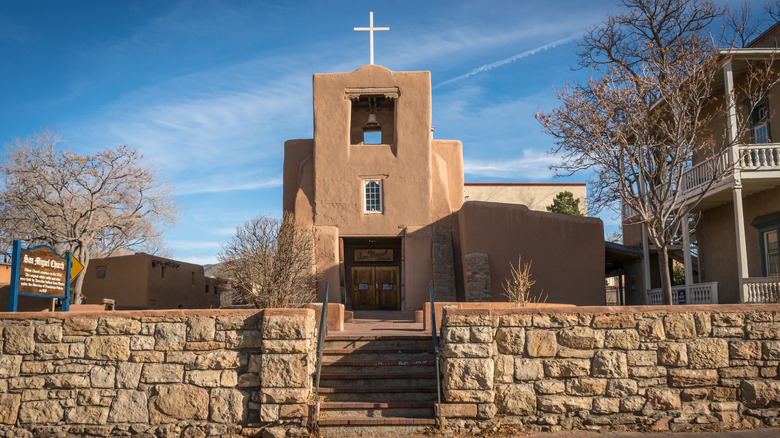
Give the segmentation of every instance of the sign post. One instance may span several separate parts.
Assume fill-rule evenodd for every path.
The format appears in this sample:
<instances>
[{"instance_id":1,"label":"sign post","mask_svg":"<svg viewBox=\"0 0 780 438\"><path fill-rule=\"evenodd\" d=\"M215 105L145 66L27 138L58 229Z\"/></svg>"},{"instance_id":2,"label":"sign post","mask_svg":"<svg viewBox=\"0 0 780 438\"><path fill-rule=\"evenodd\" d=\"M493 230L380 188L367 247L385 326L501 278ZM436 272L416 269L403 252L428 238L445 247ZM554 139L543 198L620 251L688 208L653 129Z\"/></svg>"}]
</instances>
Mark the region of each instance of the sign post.
<instances>
[{"instance_id":1,"label":"sign post","mask_svg":"<svg viewBox=\"0 0 780 438\"><path fill-rule=\"evenodd\" d=\"M19 240L14 240L12 252L11 283L8 311L17 312L18 296L27 296L63 299L62 308L63 312L69 310L72 255L67 251L62 257L52 248L46 245L42 245L31 248L23 249Z\"/></svg>"}]
</instances>

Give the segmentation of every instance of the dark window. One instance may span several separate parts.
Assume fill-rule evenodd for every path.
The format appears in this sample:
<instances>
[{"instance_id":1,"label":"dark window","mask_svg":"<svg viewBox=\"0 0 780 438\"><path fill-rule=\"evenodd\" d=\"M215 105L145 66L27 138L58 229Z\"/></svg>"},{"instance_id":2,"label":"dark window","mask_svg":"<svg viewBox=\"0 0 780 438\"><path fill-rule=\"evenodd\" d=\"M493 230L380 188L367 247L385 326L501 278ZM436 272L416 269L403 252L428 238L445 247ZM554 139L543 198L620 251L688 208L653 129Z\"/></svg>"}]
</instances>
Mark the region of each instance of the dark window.
<instances>
[{"instance_id":1,"label":"dark window","mask_svg":"<svg viewBox=\"0 0 780 438\"><path fill-rule=\"evenodd\" d=\"M98 266L96 269L96 278L99 279L104 279L106 276L106 266Z\"/></svg>"}]
</instances>

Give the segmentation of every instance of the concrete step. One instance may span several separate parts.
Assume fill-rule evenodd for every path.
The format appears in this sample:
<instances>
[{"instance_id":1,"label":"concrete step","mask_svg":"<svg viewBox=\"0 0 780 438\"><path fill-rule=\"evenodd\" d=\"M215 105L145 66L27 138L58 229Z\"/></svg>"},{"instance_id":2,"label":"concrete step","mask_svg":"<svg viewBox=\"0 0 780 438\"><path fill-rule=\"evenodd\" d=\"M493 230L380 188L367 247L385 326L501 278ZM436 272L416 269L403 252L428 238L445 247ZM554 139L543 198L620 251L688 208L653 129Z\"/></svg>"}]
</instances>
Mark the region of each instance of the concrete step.
<instances>
[{"instance_id":1,"label":"concrete step","mask_svg":"<svg viewBox=\"0 0 780 438\"><path fill-rule=\"evenodd\" d=\"M435 423L433 424L405 425L398 424L392 425L364 425L350 424L352 425L331 424L320 426L319 433L321 437L337 437L341 438L354 437L401 437L420 436L424 435L435 429Z\"/></svg>"},{"instance_id":2,"label":"concrete step","mask_svg":"<svg viewBox=\"0 0 780 438\"><path fill-rule=\"evenodd\" d=\"M366 418L386 417L403 418L433 418L435 402L431 401L424 401L420 402L325 402L320 404L320 418L351 418L355 417Z\"/></svg>"},{"instance_id":3,"label":"concrete step","mask_svg":"<svg viewBox=\"0 0 780 438\"><path fill-rule=\"evenodd\" d=\"M322 367L321 371L322 375L335 375L345 379L352 379L361 377L366 378L382 378L381 375L391 375L395 378L404 378L404 376L425 374L435 377L435 367L427 361L422 361L422 363L415 363L415 361L398 361L402 363L400 364L377 362L368 362L364 364L358 363L335 363Z\"/></svg>"},{"instance_id":4,"label":"concrete step","mask_svg":"<svg viewBox=\"0 0 780 438\"><path fill-rule=\"evenodd\" d=\"M394 387L352 387L348 386L332 387L320 387L319 392L319 397L321 402L360 402L364 403L371 402L404 402L437 401L435 381L433 385L423 386L409 386L401 385Z\"/></svg>"},{"instance_id":5,"label":"concrete step","mask_svg":"<svg viewBox=\"0 0 780 438\"><path fill-rule=\"evenodd\" d=\"M324 351L343 349L359 350L366 349L386 349L409 348L425 349L433 347L433 342L431 337L407 336L367 336L345 335L334 335L330 334L326 336L324 347Z\"/></svg>"},{"instance_id":6,"label":"concrete step","mask_svg":"<svg viewBox=\"0 0 780 438\"><path fill-rule=\"evenodd\" d=\"M338 362L343 361L376 361L399 360L435 360L433 348L426 349L424 348L396 348L394 349L336 349L323 351L323 357L324 363Z\"/></svg>"}]
</instances>

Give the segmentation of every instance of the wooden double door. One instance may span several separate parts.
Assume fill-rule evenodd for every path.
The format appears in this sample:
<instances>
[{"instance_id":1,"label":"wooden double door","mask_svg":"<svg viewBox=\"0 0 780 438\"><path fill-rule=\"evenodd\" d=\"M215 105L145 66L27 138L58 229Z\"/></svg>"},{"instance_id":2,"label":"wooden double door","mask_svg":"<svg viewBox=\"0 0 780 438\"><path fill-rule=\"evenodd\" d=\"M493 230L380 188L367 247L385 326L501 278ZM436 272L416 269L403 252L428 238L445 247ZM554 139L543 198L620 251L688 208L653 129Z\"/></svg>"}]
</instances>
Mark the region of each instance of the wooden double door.
<instances>
[{"instance_id":1,"label":"wooden double door","mask_svg":"<svg viewBox=\"0 0 780 438\"><path fill-rule=\"evenodd\" d=\"M385 310L400 310L401 306L400 299L400 289L399 274L400 270L399 266L375 266L352 266L350 271L351 277L351 303L353 309L364 310L380 309Z\"/></svg>"}]
</instances>

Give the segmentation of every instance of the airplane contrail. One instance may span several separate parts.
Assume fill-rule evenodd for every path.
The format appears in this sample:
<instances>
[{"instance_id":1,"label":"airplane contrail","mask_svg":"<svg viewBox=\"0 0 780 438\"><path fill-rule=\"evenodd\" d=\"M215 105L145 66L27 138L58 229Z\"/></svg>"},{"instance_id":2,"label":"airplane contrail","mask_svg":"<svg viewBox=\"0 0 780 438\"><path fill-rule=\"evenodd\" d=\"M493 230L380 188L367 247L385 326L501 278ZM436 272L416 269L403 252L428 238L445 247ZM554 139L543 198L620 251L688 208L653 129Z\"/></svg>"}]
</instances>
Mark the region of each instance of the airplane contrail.
<instances>
[{"instance_id":1,"label":"airplane contrail","mask_svg":"<svg viewBox=\"0 0 780 438\"><path fill-rule=\"evenodd\" d=\"M432 88L436 88L454 83L470 77L482 72L488 71L523 58L533 55L537 53L557 46L566 43L575 39L578 36L574 34L569 36L530 50L521 53L505 59L481 66L463 75L450 79L435 86Z\"/></svg>"}]
</instances>

